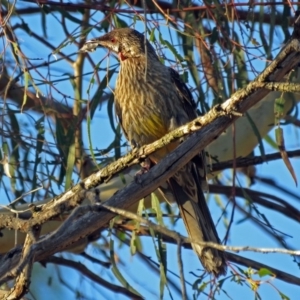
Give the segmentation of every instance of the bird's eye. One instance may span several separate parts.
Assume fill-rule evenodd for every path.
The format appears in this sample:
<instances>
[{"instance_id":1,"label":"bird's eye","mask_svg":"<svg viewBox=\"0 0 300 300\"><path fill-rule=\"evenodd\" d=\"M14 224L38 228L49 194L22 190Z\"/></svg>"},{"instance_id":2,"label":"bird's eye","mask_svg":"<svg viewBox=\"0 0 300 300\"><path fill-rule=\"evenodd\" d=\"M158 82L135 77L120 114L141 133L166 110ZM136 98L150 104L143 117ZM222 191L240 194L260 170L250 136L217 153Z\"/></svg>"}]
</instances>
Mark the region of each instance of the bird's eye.
<instances>
[{"instance_id":1,"label":"bird's eye","mask_svg":"<svg viewBox=\"0 0 300 300\"><path fill-rule=\"evenodd\" d=\"M114 43L116 42L115 38L111 38L111 42Z\"/></svg>"}]
</instances>

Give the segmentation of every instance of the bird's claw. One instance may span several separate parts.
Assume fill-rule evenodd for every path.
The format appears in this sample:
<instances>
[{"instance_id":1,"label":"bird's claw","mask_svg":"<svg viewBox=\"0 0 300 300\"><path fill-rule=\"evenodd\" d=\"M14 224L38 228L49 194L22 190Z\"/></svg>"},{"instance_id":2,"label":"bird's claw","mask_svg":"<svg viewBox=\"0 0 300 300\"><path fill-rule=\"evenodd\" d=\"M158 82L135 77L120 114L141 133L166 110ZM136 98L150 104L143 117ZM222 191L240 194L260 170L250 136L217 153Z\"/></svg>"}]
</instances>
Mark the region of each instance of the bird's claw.
<instances>
[{"instance_id":1,"label":"bird's claw","mask_svg":"<svg viewBox=\"0 0 300 300\"><path fill-rule=\"evenodd\" d=\"M140 176L146 173L150 170L151 166L151 161L147 158L146 160L141 163L141 169L135 174L135 178L138 182L140 177Z\"/></svg>"}]
</instances>

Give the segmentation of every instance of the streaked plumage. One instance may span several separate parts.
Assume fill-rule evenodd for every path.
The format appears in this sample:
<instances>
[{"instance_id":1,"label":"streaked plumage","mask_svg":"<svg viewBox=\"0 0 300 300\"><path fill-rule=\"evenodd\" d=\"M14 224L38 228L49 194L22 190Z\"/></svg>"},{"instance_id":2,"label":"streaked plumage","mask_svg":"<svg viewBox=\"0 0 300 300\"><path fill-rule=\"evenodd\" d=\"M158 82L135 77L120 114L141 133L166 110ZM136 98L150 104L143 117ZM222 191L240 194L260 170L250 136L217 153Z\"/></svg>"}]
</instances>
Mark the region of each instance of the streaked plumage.
<instances>
[{"instance_id":1,"label":"streaked plumage","mask_svg":"<svg viewBox=\"0 0 300 300\"><path fill-rule=\"evenodd\" d=\"M87 42L81 51L92 51L98 46L103 46L117 53L121 64L115 88L115 102L116 112L126 137L133 146L141 146L155 141L170 131L188 122L196 117L195 106L190 92L186 86L181 80L177 72L163 65L159 60L154 49L148 41L146 43L147 51L146 55L143 35L135 30L128 28L114 30L99 38ZM201 178L200 169L197 164L200 160L200 156L188 164L171 178L168 182L168 190L162 189L167 198L171 189L177 203L188 233L191 238L200 241L211 241L216 243L220 242L212 219L207 206L201 187ZM204 249L196 244L192 244L194 250L197 254L206 270L217 275L224 274L226 270L225 253L209 248ZM179 140L154 153L150 157L152 162L157 163L178 145Z\"/></svg>"}]
</instances>

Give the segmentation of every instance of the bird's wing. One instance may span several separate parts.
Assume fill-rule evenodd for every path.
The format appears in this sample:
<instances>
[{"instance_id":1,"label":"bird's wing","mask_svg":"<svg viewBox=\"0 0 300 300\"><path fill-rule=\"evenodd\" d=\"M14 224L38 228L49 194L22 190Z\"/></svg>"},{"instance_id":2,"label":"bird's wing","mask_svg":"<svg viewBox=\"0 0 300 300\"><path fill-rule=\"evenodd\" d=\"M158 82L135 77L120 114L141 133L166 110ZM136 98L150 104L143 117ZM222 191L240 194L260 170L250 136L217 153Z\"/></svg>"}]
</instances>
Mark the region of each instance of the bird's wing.
<instances>
[{"instance_id":1,"label":"bird's wing","mask_svg":"<svg viewBox=\"0 0 300 300\"><path fill-rule=\"evenodd\" d=\"M197 117L196 108L197 107L192 95L189 89L185 83L181 79L179 74L174 69L170 68L169 68L171 79L174 85L178 95L182 103L182 107L186 112L190 120L192 120L196 118Z\"/></svg>"},{"instance_id":2,"label":"bird's wing","mask_svg":"<svg viewBox=\"0 0 300 300\"><path fill-rule=\"evenodd\" d=\"M206 241L220 243L219 238L202 190L203 182L205 182L205 156L201 153L190 161L186 166L171 177L168 182L178 205L181 215L188 233L192 239L200 241ZM208 248L204 248L196 244L192 243L193 250L197 253L205 268L216 275L225 274L226 264L224 254L216 249ZM177 72L170 68L170 75L183 108L191 121L197 117L196 106L190 91ZM161 187L161 191L168 191Z\"/></svg>"},{"instance_id":3,"label":"bird's wing","mask_svg":"<svg viewBox=\"0 0 300 300\"><path fill-rule=\"evenodd\" d=\"M170 76L171 74L171 79L174 85L179 98L181 100L182 106L188 116L190 121L191 121L197 117L196 110L197 106L189 89L180 77L180 75L173 69L169 67ZM205 150L202 151L191 160L198 166L201 179L202 188L206 191L208 190L208 186L206 180L206 167Z\"/></svg>"}]
</instances>

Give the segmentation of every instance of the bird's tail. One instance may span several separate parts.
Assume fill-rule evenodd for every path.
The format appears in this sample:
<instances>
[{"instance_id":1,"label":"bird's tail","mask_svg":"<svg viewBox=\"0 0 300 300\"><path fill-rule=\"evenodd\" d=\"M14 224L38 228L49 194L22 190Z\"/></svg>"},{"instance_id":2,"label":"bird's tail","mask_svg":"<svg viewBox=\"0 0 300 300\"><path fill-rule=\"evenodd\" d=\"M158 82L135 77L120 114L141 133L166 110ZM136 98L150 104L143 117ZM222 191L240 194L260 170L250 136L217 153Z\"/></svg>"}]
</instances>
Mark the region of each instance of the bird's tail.
<instances>
[{"instance_id":1,"label":"bird's tail","mask_svg":"<svg viewBox=\"0 0 300 300\"><path fill-rule=\"evenodd\" d=\"M173 177L169 179L169 184L179 208L181 216L183 220L189 236L192 240L208 242L220 243L220 241L203 193L201 187L201 177L197 168L193 162L191 162L178 172ZM203 266L208 272L213 273L217 276L226 273L226 266L225 253L215 249L201 246L194 243L192 243L192 247L198 256Z\"/></svg>"}]
</instances>

